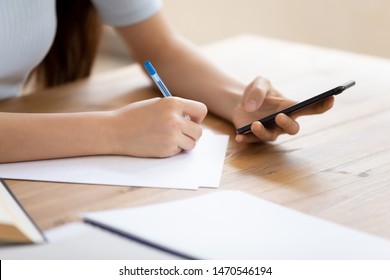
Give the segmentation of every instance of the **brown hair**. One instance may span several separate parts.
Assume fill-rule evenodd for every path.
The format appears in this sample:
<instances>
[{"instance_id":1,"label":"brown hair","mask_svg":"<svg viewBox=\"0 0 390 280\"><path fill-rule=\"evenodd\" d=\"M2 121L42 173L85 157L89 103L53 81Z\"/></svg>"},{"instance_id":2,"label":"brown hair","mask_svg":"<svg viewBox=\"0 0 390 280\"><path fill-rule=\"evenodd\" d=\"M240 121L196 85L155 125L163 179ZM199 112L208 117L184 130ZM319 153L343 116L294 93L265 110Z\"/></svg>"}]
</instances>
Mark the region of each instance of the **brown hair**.
<instances>
[{"instance_id":1,"label":"brown hair","mask_svg":"<svg viewBox=\"0 0 390 280\"><path fill-rule=\"evenodd\" d=\"M34 70L33 75L37 87L51 87L75 80L81 78L87 77L90 73L98 48L102 26L97 12L92 3L88 0L56 0L57 24L57 32L52 46L45 58Z\"/></svg>"}]
</instances>

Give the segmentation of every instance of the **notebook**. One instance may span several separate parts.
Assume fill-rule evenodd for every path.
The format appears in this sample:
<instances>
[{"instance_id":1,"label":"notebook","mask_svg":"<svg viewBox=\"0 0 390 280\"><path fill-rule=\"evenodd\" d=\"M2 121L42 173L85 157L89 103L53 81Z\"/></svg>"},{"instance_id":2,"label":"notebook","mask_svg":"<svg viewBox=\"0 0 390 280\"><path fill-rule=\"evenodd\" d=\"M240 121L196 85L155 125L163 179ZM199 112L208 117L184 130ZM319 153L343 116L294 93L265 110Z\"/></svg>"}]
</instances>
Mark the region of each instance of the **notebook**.
<instances>
[{"instance_id":1,"label":"notebook","mask_svg":"<svg viewBox=\"0 0 390 280\"><path fill-rule=\"evenodd\" d=\"M195 259L234 259L238 260L261 259L390 259L390 241L302 213L277 204L266 201L240 191L216 191L211 193L177 201L132 208L85 213L83 215L85 221L157 248L183 256Z\"/></svg>"},{"instance_id":2,"label":"notebook","mask_svg":"<svg viewBox=\"0 0 390 280\"><path fill-rule=\"evenodd\" d=\"M0 244L15 243L40 243L45 242L45 237L31 218L9 189L4 181L0 179Z\"/></svg>"}]
</instances>

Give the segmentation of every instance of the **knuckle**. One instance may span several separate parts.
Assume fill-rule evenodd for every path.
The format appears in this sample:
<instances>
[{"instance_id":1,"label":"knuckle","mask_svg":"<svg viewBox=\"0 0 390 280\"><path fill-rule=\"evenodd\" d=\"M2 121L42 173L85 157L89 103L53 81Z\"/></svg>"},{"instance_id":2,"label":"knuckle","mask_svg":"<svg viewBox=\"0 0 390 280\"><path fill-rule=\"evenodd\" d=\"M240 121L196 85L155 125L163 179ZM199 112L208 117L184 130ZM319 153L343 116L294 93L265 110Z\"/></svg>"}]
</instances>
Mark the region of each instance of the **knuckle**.
<instances>
[{"instance_id":1,"label":"knuckle","mask_svg":"<svg viewBox=\"0 0 390 280\"><path fill-rule=\"evenodd\" d=\"M180 120L178 116L174 114L169 114L166 119L164 123L165 123L167 131L171 130L173 133L177 131L179 128L181 131L181 124Z\"/></svg>"},{"instance_id":2,"label":"knuckle","mask_svg":"<svg viewBox=\"0 0 390 280\"><path fill-rule=\"evenodd\" d=\"M174 110L179 106L179 102L176 98L170 97L168 98L161 98L160 103L166 110Z\"/></svg>"}]
</instances>

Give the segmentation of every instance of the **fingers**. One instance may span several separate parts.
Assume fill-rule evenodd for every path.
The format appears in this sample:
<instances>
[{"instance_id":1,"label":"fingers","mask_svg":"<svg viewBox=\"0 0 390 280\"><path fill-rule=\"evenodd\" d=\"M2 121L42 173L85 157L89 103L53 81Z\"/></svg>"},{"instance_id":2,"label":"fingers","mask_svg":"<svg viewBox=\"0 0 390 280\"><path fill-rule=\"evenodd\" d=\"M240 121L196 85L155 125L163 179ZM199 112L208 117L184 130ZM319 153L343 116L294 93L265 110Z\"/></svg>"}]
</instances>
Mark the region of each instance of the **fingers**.
<instances>
[{"instance_id":1,"label":"fingers","mask_svg":"<svg viewBox=\"0 0 390 280\"><path fill-rule=\"evenodd\" d=\"M181 149L186 151L194 149L196 145L196 141L194 139L183 134L182 140L181 138L178 147Z\"/></svg>"},{"instance_id":2,"label":"fingers","mask_svg":"<svg viewBox=\"0 0 390 280\"><path fill-rule=\"evenodd\" d=\"M196 101L175 97L165 98L161 101L169 103L168 107L171 107L167 110L171 110L176 112L175 122L179 123L176 139L172 142L176 142L179 149L177 153L182 150L189 150L193 149L196 145L196 143L200 138L202 134L202 128L200 125L207 113L207 107L202 103Z\"/></svg>"},{"instance_id":3,"label":"fingers","mask_svg":"<svg viewBox=\"0 0 390 280\"><path fill-rule=\"evenodd\" d=\"M320 102L307 107L291 115L291 117L295 119L296 118L300 116L307 115L321 114L327 111L333 107L335 98L332 96Z\"/></svg>"},{"instance_id":4,"label":"fingers","mask_svg":"<svg viewBox=\"0 0 390 280\"><path fill-rule=\"evenodd\" d=\"M191 121L187 120L188 119L183 118L182 123L183 121L182 132L183 134L191 138L195 141L199 140L202 135L202 129L200 125Z\"/></svg>"},{"instance_id":5,"label":"fingers","mask_svg":"<svg viewBox=\"0 0 390 280\"><path fill-rule=\"evenodd\" d=\"M259 109L263 103L265 97L269 94L272 89L270 82L266 79L262 77L257 77L254 81L247 86L244 92L242 101L244 109L248 112L253 112Z\"/></svg>"},{"instance_id":6,"label":"fingers","mask_svg":"<svg viewBox=\"0 0 390 280\"><path fill-rule=\"evenodd\" d=\"M182 111L182 116L183 116L189 120L198 124L199 124L203 121L207 114L207 108L205 104L196 101L179 98L176 98L182 102L182 107L181 105Z\"/></svg>"},{"instance_id":7,"label":"fingers","mask_svg":"<svg viewBox=\"0 0 390 280\"><path fill-rule=\"evenodd\" d=\"M183 117L182 121L183 125L181 130L182 130L183 137L181 137L181 140L179 146L184 150L190 150L194 148L196 144L196 143L200 138L202 135L202 128L199 124L194 122L188 118Z\"/></svg>"},{"instance_id":8,"label":"fingers","mask_svg":"<svg viewBox=\"0 0 390 280\"><path fill-rule=\"evenodd\" d=\"M286 133L290 135L294 135L298 133L300 127L298 122L284 114L278 114L275 119L276 124Z\"/></svg>"},{"instance_id":9,"label":"fingers","mask_svg":"<svg viewBox=\"0 0 390 280\"><path fill-rule=\"evenodd\" d=\"M265 128L261 123L257 121L252 124L251 129L252 133L243 135L236 135L236 141L239 142L250 143L259 142L275 141L279 135L286 133L290 135L294 135L298 133L299 129L299 124L293 119L284 114L278 114L275 120L277 126L270 128Z\"/></svg>"},{"instance_id":10,"label":"fingers","mask_svg":"<svg viewBox=\"0 0 390 280\"><path fill-rule=\"evenodd\" d=\"M236 141L239 142L249 143L273 141L282 133L281 128L266 129L259 121L257 121L252 124L251 129L252 133L246 134L236 135Z\"/></svg>"},{"instance_id":11,"label":"fingers","mask_svg":"<svg viewBox=\"0 0 390 280\"><path fill-rule=\"evenodd\" d=\"M295 101L284 98L277 90L273 89L271 83L266 79L258 76L252 83L248 85L244 92L242 100L238 106L233 119L233 123L238 127L247 120L251 121L251 120L280 111L298 103ZM240 135L236 135L236 141L247 143L258 142L273 141L281 134L286 134L293 135L297 134L300 128L299 124L295 119L301 116L306 115L321 114L332 108L334 103L334 97L332 96L318 103L311 105L288 116L284 114L278 114L275 119L276 126L269 128L265 128L259 121L252 123L251 128L251 133Z\"/></svg>"},{"instance_id":12,"label":"fingers","mask_svg":"<svg viewBox=\"0 0 390 280\"><path fill-rule=\"evenodd\" d=\"M160 157L169 157L178 154L184 150L188 151L194 149L198 140L199 140L202 135L202 126L188 119L183 116L176 116L169 126L167 128L169 131L164 138L165 142L165 146L161 147L164 149L161 152Z\"/></svg>"}]
</instances>

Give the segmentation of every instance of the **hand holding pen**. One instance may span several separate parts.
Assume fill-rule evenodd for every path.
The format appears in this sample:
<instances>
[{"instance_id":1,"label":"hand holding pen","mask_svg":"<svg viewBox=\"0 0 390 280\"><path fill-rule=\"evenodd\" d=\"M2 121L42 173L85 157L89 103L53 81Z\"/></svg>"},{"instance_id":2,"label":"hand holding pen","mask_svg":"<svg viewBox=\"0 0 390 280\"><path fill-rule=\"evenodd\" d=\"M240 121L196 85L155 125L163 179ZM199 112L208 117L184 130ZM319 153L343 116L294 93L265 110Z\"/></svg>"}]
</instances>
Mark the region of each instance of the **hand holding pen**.
<instances>
[{"instance_id":1,"label":"hand holding pen","mask_svg":"<svg viewBox=\"0 0 390 280\"><path fill-rule=\"evenodd\" d=\"M108 137L107 144L112 149L106 153L142 157L169 157L184 151L193 149L196 145L197 140L202 136L202 127L200 125L207 113L207 107L203 104L199 102L172 96L154 69L149 67L148 71L163 93L164 98L154 98L132 103L119 109L109 113L110 117L109 128L109 135L105 135L104 139ZM190 116L190 120L183 117L185 115Z\"/></svg>"},{"instance_id":2,"label":"hand holding pen","mask_svg":"<svg viewBox=\"0 0 390 280\"><path fill-rule=\"evenodd\" d=\"M136 123L137 128L133 131L139 131L138 135L140 140L133 146L140 147L139 152L133 155L141 156L164 157L171 156L179 153L183 150L190 150L194 148L197 140L201 137L202 129L200 125L207 113L207 107L202 103L195 101L172 96L172 95L150 62L146 61L144 65L147 71L165 98L156 98L139 102L136 102L144 106L138 108L134 108L138 113L132 118L132 123ZM145 115L144 112L149 112L149 115ZM129 106L136 105L136 103L128 105Z\"/></svg>"}]
</instances>

